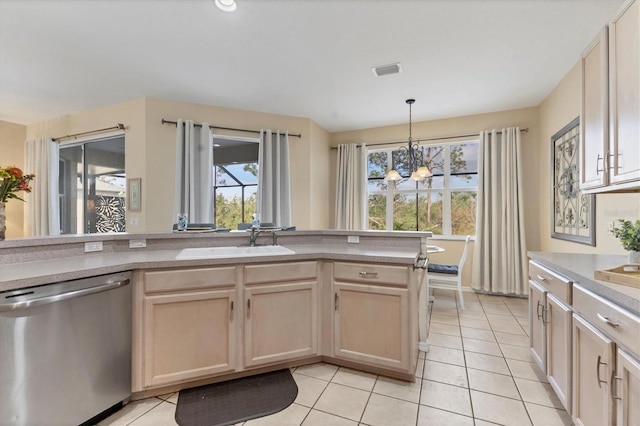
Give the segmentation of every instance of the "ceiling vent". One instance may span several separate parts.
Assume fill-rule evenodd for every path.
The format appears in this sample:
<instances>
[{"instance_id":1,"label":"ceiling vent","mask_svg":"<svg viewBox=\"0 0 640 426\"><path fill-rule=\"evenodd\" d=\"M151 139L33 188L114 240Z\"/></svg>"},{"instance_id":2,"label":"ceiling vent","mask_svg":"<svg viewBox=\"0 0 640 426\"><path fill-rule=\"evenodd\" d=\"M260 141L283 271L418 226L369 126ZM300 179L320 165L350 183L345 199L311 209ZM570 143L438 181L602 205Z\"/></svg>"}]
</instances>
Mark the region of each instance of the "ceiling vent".
<instances>
[{"instance_id":1,"label":"ceiling vent","mask_svg":"<svg viewBox=\"0 0 640 426\"><path fill-rule=\"evenodd\" d=\"M387 65L373 67L372 70L374 74L378 77L394 74L400 73L402 71L401 64L399 63L396 63Z\"/></svg>"}]
</instances>

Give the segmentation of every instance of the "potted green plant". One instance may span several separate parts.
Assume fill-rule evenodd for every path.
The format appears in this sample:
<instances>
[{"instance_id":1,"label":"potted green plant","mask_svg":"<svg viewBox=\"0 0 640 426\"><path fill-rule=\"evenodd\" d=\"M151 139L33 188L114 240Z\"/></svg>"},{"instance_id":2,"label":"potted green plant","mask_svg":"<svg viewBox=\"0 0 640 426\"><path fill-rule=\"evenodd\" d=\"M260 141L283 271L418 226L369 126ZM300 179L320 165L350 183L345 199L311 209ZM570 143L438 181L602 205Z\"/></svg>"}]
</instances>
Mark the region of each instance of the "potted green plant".
<instances>
[{"instance_id":1,"label":"potted green plant","mask_svg":"<svg viewBox=\"0 0 640 426\"><path fill-rule=\"evenodd\" d=\"M640 264L640 219L634 222L627 220L619 219L620 227L613 226L613 235L620 240L625 250L629 251L629 262L631 263Z\"/></svg>"}]
</instances>

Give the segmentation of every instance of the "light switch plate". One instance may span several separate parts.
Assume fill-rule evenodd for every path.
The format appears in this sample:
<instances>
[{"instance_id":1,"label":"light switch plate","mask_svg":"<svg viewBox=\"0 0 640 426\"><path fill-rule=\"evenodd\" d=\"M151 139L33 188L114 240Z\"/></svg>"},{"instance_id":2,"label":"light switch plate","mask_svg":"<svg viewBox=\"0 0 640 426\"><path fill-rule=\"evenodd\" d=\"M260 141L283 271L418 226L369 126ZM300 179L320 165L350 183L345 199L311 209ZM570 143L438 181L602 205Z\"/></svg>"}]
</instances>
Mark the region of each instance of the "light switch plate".
<instances>
[{"instance_id":1,"label":"light switch plate","mask_svg":"<svg viewBox=\"0 0 640 426\"><path fill-rule=\"evenodd\" d=\"M348 236L347 238L347 242L350 243L359 243L359 236Z\"/></svg>"},{"instance_id":2,"label":"light switch plate","mask_svg":"<svg viewBox=\"0 0 640 426\"><path fill-rule=\"evenodd\" d=\"M84 251L87 252L93 252L102 251L103 249L103 242L99 241L101 242L86 242L84 247Z\"/></svg>"},{"instance_id":3,"label":"light switch plate","mask_svg":"<svg viewBox=\"0 0 640 426\"><path fill-rule=\"evenodd\" d=\"M146 246L146 239L139 239L135 240L129 240L129 248L145 248Z\"/></svg>"}]
</instances>

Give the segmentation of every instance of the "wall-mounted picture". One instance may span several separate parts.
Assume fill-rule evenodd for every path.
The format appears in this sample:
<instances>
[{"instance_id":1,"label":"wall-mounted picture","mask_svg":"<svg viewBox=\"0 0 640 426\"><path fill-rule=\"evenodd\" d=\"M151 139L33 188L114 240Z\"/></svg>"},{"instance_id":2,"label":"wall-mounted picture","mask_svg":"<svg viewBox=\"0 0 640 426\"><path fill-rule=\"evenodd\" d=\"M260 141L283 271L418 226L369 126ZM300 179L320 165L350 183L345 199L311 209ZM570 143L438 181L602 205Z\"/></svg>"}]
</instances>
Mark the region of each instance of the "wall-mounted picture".
<instances>
[{"instance_id":1,"label":"wall-mounted picture","mask_svg":"<svg viewBox=\"0 0 640 426\"><path fill-rule=\"evenodd\" d=\"M140 212L141 210L141 178L132 178L127 180L127 211Z\"/></svg>"},{"instance_id":2,"label":"wall-mounted picture","mask_svg":"<svg viewBox=\"0 0 640 426\"><path fill-rule=\"evenodd\" d=\"M595 196L582 193L580 189L580 173L579 164L580 135L579 116L551 137L552 171L552 188L551 237L588 245L595 246Z\"/></svg>"}]
</instances>

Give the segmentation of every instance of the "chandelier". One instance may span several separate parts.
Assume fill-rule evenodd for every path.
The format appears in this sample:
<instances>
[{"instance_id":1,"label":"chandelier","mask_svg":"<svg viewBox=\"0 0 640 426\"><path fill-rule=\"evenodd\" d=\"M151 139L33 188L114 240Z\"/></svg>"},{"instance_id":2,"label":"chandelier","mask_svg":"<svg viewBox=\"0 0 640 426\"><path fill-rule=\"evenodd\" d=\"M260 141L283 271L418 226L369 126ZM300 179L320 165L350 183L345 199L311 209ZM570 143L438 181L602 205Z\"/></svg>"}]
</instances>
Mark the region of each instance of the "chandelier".
<instances>
[{"instance_id":1,"label":"chandelier","mask_svg":"<svg viewBox=\"0 0 640 426\"><path fill-rule=\"evenodd\" d=\"M407 150L409 170L411 174L409 178L415 181L421 181L433 175L430 171L424 164L423 153L419 144L412 141L412 106L416 99L408 99L405 101L409 106L409 131L408 146L399 148L402 149ZM387 175L385 179L389 181L396 181L402 179L403 177L397 170L392 169ZM418 167L418 161L419 159L422 166Z\"/></svg>"}]
</instances>

